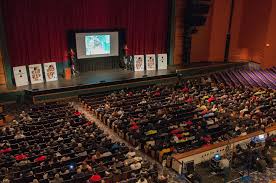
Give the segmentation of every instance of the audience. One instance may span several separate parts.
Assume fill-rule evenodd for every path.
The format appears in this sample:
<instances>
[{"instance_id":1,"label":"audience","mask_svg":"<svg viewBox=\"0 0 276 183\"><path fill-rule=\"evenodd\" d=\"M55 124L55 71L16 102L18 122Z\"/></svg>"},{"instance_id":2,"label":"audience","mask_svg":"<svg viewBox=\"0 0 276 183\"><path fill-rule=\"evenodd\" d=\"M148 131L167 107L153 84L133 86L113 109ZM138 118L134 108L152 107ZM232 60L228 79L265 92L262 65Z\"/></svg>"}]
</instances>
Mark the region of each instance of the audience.
<instances>
[{"instance_id":1,"label":"audience","mask_svg":"<svg viewBox=\"0 0 276 183\"><path fill-rule=\"evenodd\" d=\"M201 81L195 80L179 81L174 85L140 87L111 92L107 94L95 95L85 95L80 97L82 101L94 111L98 118L120 135L134 145L156 158L160 161L174 153L188 151L192 149L216 143L238 136L242 136L258 130L264 130L275 122L276 116L276 99L275 90L259 88L230 87L219 83L213 83L209 77L206 81L203 77Z\"/></svg>"},{"instance_id":2,"label":"audience","mask_svg":"<svg viewBox=\"0 0 276 183\"><path fill-rule=\"evenodd\" d=\"M16 120L19 123L13 123L2 128L0 134L0 168L1 166L0 178L2 182L28 183L45 182L59 183L66 182L73 182L80 183L88 181L91 182L118 181L131 179L130 173L137 173L138 175L134 181L140 180L140 170L143 165L143 159L137 156L134 150L130 150L125 144L117 142L112 139L100 129L96 125L93 121L88 121L81 112L73 109L73 107L65 103L54 102L30 106L31 108L21 112ZM148 175L148 177L157 176L157 168ZM124 163L128 158L132 158L133 162ZM131 169L134 165L134 170Z\"/></svg>"},{"instance_id":3,"label":"audience","mask_svg":"<svg viewBox=\"0 0 276 183\"><path fill-rule=\"evenodd\" d=\"M14 121L0 129L0 179L6 183L13 182L18 183L25 182L29 183L46 182L58 183L67 182L87 183L102 182L135 182L139 183L168 182L169 175L165 172L159 176L157 172L157 164L153 165L138 155L135 150L140 149L160 161L168 159L173 154L216 143L238 136L243 136L258 130L262 130L273 125L276 118L276 94L275 90L259 88L230 87L219 83L212 82L211 78L205 79L199 80L180 80L174 85L164 85L146 86L94 95L81 96L82 101L96 114L98 118L120 135L134 145L135 149L129 149L124 143L117 142L106 134L92 121L87 120L81 112L74 109L72 105L62 102L56 102L34 105L20 113Z\"/></svg>"}]
</instances>

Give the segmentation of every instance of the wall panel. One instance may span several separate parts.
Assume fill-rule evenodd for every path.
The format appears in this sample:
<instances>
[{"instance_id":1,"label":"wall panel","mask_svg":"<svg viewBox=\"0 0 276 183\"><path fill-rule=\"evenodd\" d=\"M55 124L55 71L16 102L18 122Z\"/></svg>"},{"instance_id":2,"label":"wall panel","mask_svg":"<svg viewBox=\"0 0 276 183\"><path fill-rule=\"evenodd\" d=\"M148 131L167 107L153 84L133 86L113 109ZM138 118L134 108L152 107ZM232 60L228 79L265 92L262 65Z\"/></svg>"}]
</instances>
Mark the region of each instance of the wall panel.
<instances>
[{"instance_id":1,"label":"wall panel","mask_svg":"<svg viewBox=\"0 0 276 183\"><path fill-rule=\"evenodd\" d=\"M175 5L175 34L174 53L174 64L177 65L182 63L184 54L183 50L184 42L184 17L185 5L186 1L184 0L176 0Z\"/></svg>"},{"instance_id":2,"label":"wall panel","mask_svg":"<svg viewBox=\"0 0 276 183\"><path fill-rule=\"evenodd\" d=\"M0 52L0 85L5 84L6 84L5 77L4 67L3 58L1 51Z\"/></svg>"}]
</instances>

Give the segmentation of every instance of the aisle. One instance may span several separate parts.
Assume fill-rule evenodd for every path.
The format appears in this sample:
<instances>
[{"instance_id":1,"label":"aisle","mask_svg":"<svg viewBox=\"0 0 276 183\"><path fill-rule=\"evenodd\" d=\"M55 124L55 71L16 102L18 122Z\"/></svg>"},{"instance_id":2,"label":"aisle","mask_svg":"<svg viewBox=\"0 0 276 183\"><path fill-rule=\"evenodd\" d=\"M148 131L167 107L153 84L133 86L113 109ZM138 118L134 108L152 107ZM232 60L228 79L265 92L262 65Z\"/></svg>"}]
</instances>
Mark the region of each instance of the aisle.
<instances>
[{"instance_id":1,"label":"aisle","mask_svg":"<svg viewBox=\"0 0 276 183\"><path fill-rule=\"evenodd\" d=\"M83 108L79 102L76 102L72 105L79 111L85 115L87 119L88 119L95 122L98 127L103 130L105 134L108 134L111 139L116 139L116 141L118 141L122 143L124 143L130 148L136 148L133 146L125 140L118 136L113 130L109 128L105 125L93 115ZM167 168L163 168L161 164L157 161L152 158L146 154L140 151L135 149L136 153L140 156L147 160L153 164L157 164L158 166L158 173L161 174L164 170L168 172L169 176L169 183L179 183L177 182L185 183L182 179L182 181L177 180L177 174L172 170Z\"/></svg>"}]
</instances>

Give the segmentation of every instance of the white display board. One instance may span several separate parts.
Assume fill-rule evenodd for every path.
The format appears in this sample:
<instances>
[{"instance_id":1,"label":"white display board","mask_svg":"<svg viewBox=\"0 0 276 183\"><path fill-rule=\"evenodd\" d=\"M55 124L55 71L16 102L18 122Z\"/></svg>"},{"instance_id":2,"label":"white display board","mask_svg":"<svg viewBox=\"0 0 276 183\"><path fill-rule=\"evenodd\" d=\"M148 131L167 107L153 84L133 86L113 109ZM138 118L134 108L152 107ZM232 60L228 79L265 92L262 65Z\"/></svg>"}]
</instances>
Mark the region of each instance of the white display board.
<instances>
[{"instance_id":1,"label":"white display board","mask_svg":"<svg viewBox=\"0 0 276 183\"><path fill-rule=\"evenodd\" d=\"M158 54L158 70L167 69L167 54Z\"/></svg>"},{"instance_id":2,"label":"white display board","mask_svg":"<svg viewBox=\"0 0 276 183\"><path fill-rule=\"evenodd\" d=\"M144 71L144 55L134 55L134 71Z\"/></svg>"},{"instance_id":3,"label":"white display board","mask_svg":"<svg viewBox=\"0 0 276 183\"><path fill-rule=\"evenodd\" d=\"M42 67L41 64L35 64L27 66L29 67L29 72L30 76L31 84L41 83L44 82L43 77L42 71Z\"/></svg>"},{"instance_id":4,"label":"white display board","mask_svg":"<svg viewBox=\"0 0 276 183\"><path fill-rule=\"evenodd\" d=\"M156 67L155 54L147 54L146 57L146 70L156 70Z\"/></svg>"},{"instance_id":5,"label":"white display board","mask_svg":"<svg viewBox=\"0 0 276 183\"><path fill-rule=\"evenodd\" d=\"M51 81L55 81L58 80L57 70L56 66L56 62L48 62L50 63L45 63L43 64L45 76L45 78L47 82Z\"/></svg>"},{"instance_id":6,"label":"white display board","mask_svg":"<svg viewBox=\"0 0 276 183\"><path fill-rule=\"evenodd\" d=\"M26 66L20 66L16 67L13 67L13 71L16 85L17 87L20 86L28 85L29 84L27 72Z\"/></svg>"}]
</instances>

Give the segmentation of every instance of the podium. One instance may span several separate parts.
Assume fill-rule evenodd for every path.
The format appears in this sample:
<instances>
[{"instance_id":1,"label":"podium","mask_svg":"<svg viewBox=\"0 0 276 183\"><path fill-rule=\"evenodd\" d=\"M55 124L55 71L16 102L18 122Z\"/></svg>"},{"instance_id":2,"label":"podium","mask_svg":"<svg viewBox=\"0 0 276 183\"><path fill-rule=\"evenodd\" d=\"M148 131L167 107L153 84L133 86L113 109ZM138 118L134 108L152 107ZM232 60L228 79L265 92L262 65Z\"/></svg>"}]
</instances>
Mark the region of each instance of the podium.
<instances>
[{"instance_id":1,"label":"podium","mask_svg":"<svg viewBox=\"0 0 276 183\"><path fill-rule=\"evenodd\" d=\"M67 67L69 68L65 68L65 72L64 70L65 74L65 78L66 80L70 80L71 78L72 73L71 72L71 68Z\"/></svg>"}]
</instances>

